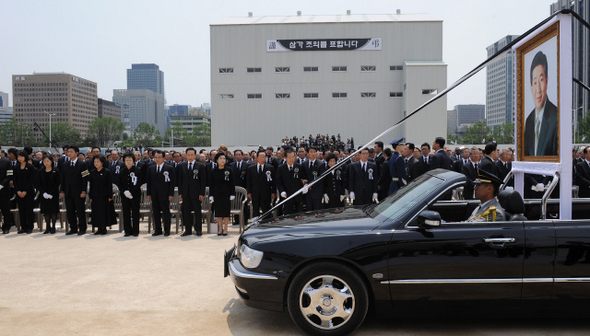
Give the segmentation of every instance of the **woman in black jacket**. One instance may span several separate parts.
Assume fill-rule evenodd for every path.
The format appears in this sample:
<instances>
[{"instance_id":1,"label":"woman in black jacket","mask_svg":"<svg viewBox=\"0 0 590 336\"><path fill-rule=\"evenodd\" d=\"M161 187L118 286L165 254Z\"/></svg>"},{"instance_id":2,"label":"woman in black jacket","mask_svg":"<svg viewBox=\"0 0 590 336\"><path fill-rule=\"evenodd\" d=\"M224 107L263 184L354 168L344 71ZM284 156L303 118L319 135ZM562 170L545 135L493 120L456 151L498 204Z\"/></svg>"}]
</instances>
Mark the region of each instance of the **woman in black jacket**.
<instances>
[{"instance_id":1,"label":"woman in black jacket","mask_svg":"<svg viewBox=\"0 0 590 336\"><path fill-rule=\"evenodd\" d=\"M19 234L23 233L32 234L33 226L34 191L35 172L36 170L32 164L28 163L28 154L23 150L19 150L17 153L17 164L13 171L13 179L14 189L16 193L16 202L19 208L20 226Z\"/></svg>"},{"instance_id":2,"label":"woman in black jacket","mask_svg":"<svg viewBox=\"0 0 590 336\"><path fill-rule=\"evenodd\" d=\"M107 234L106 226L110 224L110 209L107 204L112 200L112 188L111 175L109 169L105 168L106 162L106 158L101 154L94 157L94 161L95 169L90 172L90 187L89 196L91 204L93 225L98 228L94 235L103 235Z\"/></svg>"},{"instance_id":3,"label":"woman in black jacket","mask_svg":"<svg viewBox=\"0 0 590 336\"><path fill-rule=\"evenodd\" d=\"M344 206L343 201L345 195L345 191L346 181L345 170L342 166L327 174L325 181L325 193L324 198L325 208L335 208ZM326 159L328 163L329 168L332 168L337 162L337 158L334 154L330 154Z\"/></svg>"},{"instance_id":4,"label":"woman in black jacket","mask_svg":"<svg viewBox=\"0 0 590 336\"><path fill-rule=\"evenodd\" d=\"M219 152L213 160L217 163L217 167L212 169L210 179L210 199L211 203L215 202L215 215L218 220L218 235L222 235L226 236L228 232L228 226L230 215L231 203L235 198L235 184L234 175L231 168L226 163L226 156L223 152Z\"/></svg>"},{"instance_id":5,"label":"woman in black jacket","mask_svg":"<svg viewBox=\"0 0 590 336\"><path fill-rule=\"evenodd\" d=\"M129 153L123 156L125 167L120 171L119 184L119 193L121 198L125 237L133 235L133 236L137 237L139 233L139 226L140 216L139 218L141 195L141 186L143 182L141 168L134 165L135 161L135 157L133 153Z\"/></svg>"},{"instance_id":6,"label":"woman in black jacket","mask_svg":"<svg viewBox=\"0 0 590 336\"><path fill-rule=\"evenodd\" d=\"M38 180L38 189L40 200L40 211L44 216L46 224L46 228L43 234L55 234L55 226L59 210L59 197L60 175L59 170L55 167L54 167L52 155L50 153L49 156L44 156L42 160L43 167L37 172Z\"/></svg>"}]
</instances>

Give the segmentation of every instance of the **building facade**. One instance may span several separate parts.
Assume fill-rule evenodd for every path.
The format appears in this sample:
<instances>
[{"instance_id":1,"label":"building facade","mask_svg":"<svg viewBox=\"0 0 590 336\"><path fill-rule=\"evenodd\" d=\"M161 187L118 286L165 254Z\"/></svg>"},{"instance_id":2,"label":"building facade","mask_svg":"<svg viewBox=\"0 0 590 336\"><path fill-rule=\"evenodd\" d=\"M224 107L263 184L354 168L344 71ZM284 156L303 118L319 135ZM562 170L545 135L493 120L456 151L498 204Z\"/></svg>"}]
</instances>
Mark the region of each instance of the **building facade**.
<instances>
[{"instance_id":1,"label":"building facade","mask_svg":"<svg viewBox=\"0 0 590 336\"><path fill-rule=\"evenodd\" d=\"M573 39L572 43L573 47L573 77L590 87L590 30L573 17ZM590 93L577 83L573 83L573 95L572 108L574 112L574 127L577 132L577 121L584 117L590 110ZM562 9L571 9L583 18L586 22L590 22L590 3L586 0L559 0L550 6L550 13L552 14Z\"/></svg>"},{"instance_id":2,"label":"building facade","mask_svg":"<svg viewBox=\"0 0 590 336\"><path fill-rule=\"evenodd\" d=\"M507 123L515 123L515 108L514 104L515 90L515 66L516 55L514 51L508 51L505 55L497 59L486 67L486 104L485 108L486 112L486 124L491 127L495 127ZM495 54L518 37L518 35L509 35L487 47L487 55L490 57Z\"/></svg>"},{"instance_id":3,"label":"building facade","mask_svg":"<svg viewBox=\"0 0 590 336\"><path fill-rule=\"evenodd\" d=\"M210 26L211 44L211 108L216 111L212 115L212 144L241 145L259 145L275 143L286 137L314 134L342 134L343 138L354 137L356 144L364 144L397 122L446 87L447 66L442 59L442 21L427 15L351 15L230 18ZM382 139L386 143L397 137L404 136L410 142L430 141L436 136L446 136L446 98L442 97Z\"/></svg>"},{"instance_id":4,"label":"building facade","mask_svg":"<svg viewBox=\"0 0 590 336\"><path fill-rule=\"evenodd\" d=\"M98 117L100 118L107 117L111 117L117 119L118 121L122 121L122 112L121 105L110 101L99 98L98 101Z\"/></svg>"},{"instance_id":5,"label":"building facade","mask_svg":"<svg viewBox=\"0 0 590 336\"><path fill-rule=\"evenodd\" d=\"M204 111L198 108L191 108L189 115L182 115L182 114L170 116L170 126L175 125L178 121L182 126L182 128L186 130L189 135L194 135L193 131L195 127L205 124L206 125L211 125L211 117Z\"/></svg>"},{"instance_id":6,"label":"building facade","mask_svg":"<svg viewBox=\"0 0 590 336\"><path fill-rule=\"evenodd\" d=\"M478 121L486 121L485 115L485 111L486 106L482 104L469 104L465 105L456 105L453 109L457 111L457 125L459 126L465 124L472 124Z\"/></svg>"},{"instance_id":7,"label":"building facade","mask_svg":"<svg viewBox=\"0 0 590 336\"><path fill-rule=\"evenodd\" d=\"M115 89L113 92L113 102L120 105L122 110L122 122L125 124L127 133L132 133L139 124L143 122L153 125L163 135L166 130L166 117L164 109L164 99L163 95L148 89L126 90L128 89Z\"/></svg>"},{"instance_id":8,"label":"building facade","mask_svg":"<svg viewBox=\"0 0 590 336\"><path fill-rule=\"evenodd\" d=\"M147 89L165 96L164 83L164 72L160 71L158 65L154 64L132 64L132 68L127 70L127 89L133 90L136 89Z\"/></svg>"},{"instance_id":9,"label":"building facade","mask_svg":"<svg viewBox=\"0 0 590 336\"><path fill-rule=\"evenodd\" d=\"M9 94L4 92L1 92L0 90L0 108L8 108L9 106Z\"/></svg>"},{"instance_id":10,"label":"building facade","mask_svg":"<svg viewBox=\"0 0 590 336\"><path fill-rule=\"evenodd\" d=\"M167 106L167 120L166 118L167 127L170 127L171 124L170 119L171 116L188 116L189 114L189 109L192 107L189 105L183 105L173 104L175 105Z\"/></svg>"},{"instance_id":11,"label":"building facade","mask_svg":"<svg viewBox=\"0 0 590 336\"><path fill-rule=\"evenodd\" d=\"M457 131L458 124L457 123L457 111L458 110L454 109L452 110L448 110L447 113L447 134L450 135L456 135Z\"/></svg>"},{"instance_id":12,"label":"building facade","mask_svg":"<svg viewBox=\"0 0 590 336\"><path fill-rule=\"evenodd\" d=\"M98 115L97 83L66 73L35 73L27 75L12 75L13 93L13 109L14 117L18 121L33 125L34 121L44 129L49 125L49 114L53 114L51 123L67 122L80 132L82 137L86 136L89 125ZM35 136L40 136L39 132L35 131Z\"/></svg>"}]
</instances>

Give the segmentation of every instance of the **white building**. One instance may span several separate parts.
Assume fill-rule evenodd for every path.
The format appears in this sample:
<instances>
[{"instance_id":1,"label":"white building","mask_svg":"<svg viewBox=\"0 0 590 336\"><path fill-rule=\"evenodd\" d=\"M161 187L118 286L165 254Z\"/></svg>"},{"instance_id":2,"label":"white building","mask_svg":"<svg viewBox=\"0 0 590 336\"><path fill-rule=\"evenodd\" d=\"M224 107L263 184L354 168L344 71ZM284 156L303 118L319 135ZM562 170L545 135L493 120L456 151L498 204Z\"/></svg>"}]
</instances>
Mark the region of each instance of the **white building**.
<instances>
[{"instance_id":1,"label":"white building","mask_svg":"<svg viewBox=\"0 0 590 336\"><path fill-rule=\"evenodd\" d=\"M354 137L356 146L366 143L446 87L448 66L443 62L442 21L427 15L349 15L301 16L230 18L210 26L211 50L212 126L212 144L240 145L277 143L285 137L340 133L344 139ZM387 143L400 135L415 143L431 141L437 136L446 136L446 98L442 97L382 140Z\"/></svg>"}]
</instances>

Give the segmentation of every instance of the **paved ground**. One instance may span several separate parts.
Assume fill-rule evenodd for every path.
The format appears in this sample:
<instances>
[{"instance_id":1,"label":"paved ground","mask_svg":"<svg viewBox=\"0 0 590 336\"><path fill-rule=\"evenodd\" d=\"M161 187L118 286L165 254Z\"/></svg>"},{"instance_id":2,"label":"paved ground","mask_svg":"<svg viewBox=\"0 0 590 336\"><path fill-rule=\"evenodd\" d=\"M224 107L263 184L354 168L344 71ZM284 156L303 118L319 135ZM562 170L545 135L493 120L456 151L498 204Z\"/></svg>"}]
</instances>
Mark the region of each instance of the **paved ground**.
<instances>
[{"instance_id":1,"label":"paved ground","mask_svg":"<svg viewBox=\"0 0 590 336\"><path fill-rule=\"evenodd\" d=\"M55 235L43 235L36 230L32 235L18 235L14 232L0 237L0 335L240 335L301 335L286 313L276 313L247 308L239 301L229 278L223 278L223 251L233 246L238 233L225 237L211 235L184 237L178 235L154 237L145 233L136 238L125 238L121 233L112 233L105 236L65 236L62 232ZM403 321L370 319L354 335L508 335L588 335L590 328L587 320L502 320L432 321L427 313L422 320Z\"/></svg>"}]
</instances>

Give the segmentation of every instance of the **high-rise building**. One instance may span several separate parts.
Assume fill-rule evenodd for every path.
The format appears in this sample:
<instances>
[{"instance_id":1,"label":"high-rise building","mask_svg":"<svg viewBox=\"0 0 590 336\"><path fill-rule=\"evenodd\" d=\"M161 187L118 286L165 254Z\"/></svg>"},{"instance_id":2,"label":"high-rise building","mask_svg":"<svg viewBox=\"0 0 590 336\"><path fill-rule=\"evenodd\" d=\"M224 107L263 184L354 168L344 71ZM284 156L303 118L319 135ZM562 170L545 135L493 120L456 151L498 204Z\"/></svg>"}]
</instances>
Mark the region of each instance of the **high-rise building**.
<instances>
[{"instance_id":1,"label":"high-rise building","mask_svg":"<svg viewBox=\"0 0 590 336\"><path fill-rule=\"evenodd\" d=\"M164 73L160 70L158 65L154 64L132 64L132 68L127 70L127 89L133 90L136 89L147 89L165 96L164 83Z\"/></svg>"},{"instance_id":2,"label":"high-rise building","mask_svg":"<svg viewBox=\"0 0 590 336\"><path fill-rule=\"evenodd\" d=\"M98 117L100 118L107 117L111 117L121 121L122 118L121 105L114 102L98 98Z\"/></svg>"},{"instance_id":3,"label":"high-rise building","mask_svg":"<svg viewBox=\"0 0 590 336\"><path fill-rule=\"evenodd\" d=\"M9 106L9 94L4 92L0 91L0 108L8 108Z\"/></svg>"},{"instance_id":4,"label":"high-rise building","mask_svg":"<svg viewBox=\"0 0 590 336\"><path fill-rule=\"evenodd\" d=\"M447 113L447 134L456 134L458 125L457 122L457 111L458 110L454 109L452 110L448 110Z\"/></svg>"},{"instance_id":5,"label":"high-rise building","mask_svg":"<svg viewBox=\"0 0 590 336\"><path fill-rule=\"evenodd\" d=\"M175 105L168 106L166 122L167 123L167 127L169 127L174 123L171 123L170 118L173 116L188 116L189 114L189 109L192 107L189 105L183 105L173 104Z\"/></svg>"},{"instance_id":6,"label":"high-rise building","mask_svg":"<svg viewBox=\"0 0 590 336\"><path fill-rule=\"evenodd\" d=\"M509 51L503 56L497 59L486 67L486 115L485 117L487 126L494 127L507 123L515 123L515 108L514 104L515 86L514 87L515 80L514 65L516 60L514 51ZM508 35L491 45L487 47L487 55L489 57L495 54L519 36L517 35Z\"/></svg>"},{"instance_id":7,"label":"high-rise building","mask_svg":"<svg viewBox=\"0 0 590 336\"><path fill-rule=\"evenodd\" d=\"M87 133L89 125L98 115L97 83L66 73L35 73L31 75L12 75L13 91L13 108L15 120L32 124L36 121L44 130L49 122L49 114L54 114L51 119L52 123L67 122L79 131L84 138ZM36 130L35 136L40 136Z\"/></svg>"},{"instance_id":8,"label":"high-rise building","mask_svg":"<svg viewBox=\"0 0 590 336\"><path fill-rule=\"evenodd\" d=\"M588 86L590 86L590 30L573 17L573 38L572 42L573 48L573 78L577 79ZM590 93L581 86L574 82L572 85L573 91L573 95L572 108L574 112L574 128L578 126L576 121L584 117L590 110ZM550 13L552 14L562 9L570 9L575 12L587 22L590 22L590 3L586 0L559 0L550 6Z\"/></svg>"},{"instance_id":9,"label":"high-rise building","mask_svg":"<svg viewBox=\"0 0 590 336\"><path fill-rule=\"evenodd\" d=\"M154 126L163 135L166 130L166 116L164 110L164 99L163 95L147 89L138 89L134 90L120 89L115 89L113 92L113 102L119 104L122 109L122 120L126 127L126 131L130 133L134 131L138 124L145 122Z\"/></svg>"},{"instance_id":10,"label":"high-rise building","mask_svg":"<svg viewBox=\"0 0 590 336\"><path fill-rule=\"evenodd\" d=\"M429 15L396 13L379 15L308 15L229 18L210 26L211 76L212 132L212 145L274 144L287 136L297 136L313 134L341 134L345 139L353 136L356 144L364 144L403 118L447 86L447 65L443 61L442 21ZM446 136L446 97L442 97L422 111L417 118L411 118L381 140L387 143L399 136L416 143L426 140L424 137Z\"/></svg>"},{"instance_id":11,"label":"high-rise building","mask_svg":"<svg viewBox=\"0 0 590 336\"><path fill-rule=\"evenodd\" d=\"M456 105L453 109L457 111L457 125L470 124L480 121L485 120L485 110L486 106L482 104L468 104L466 105Z\"/></svg>"}]
</instances>

